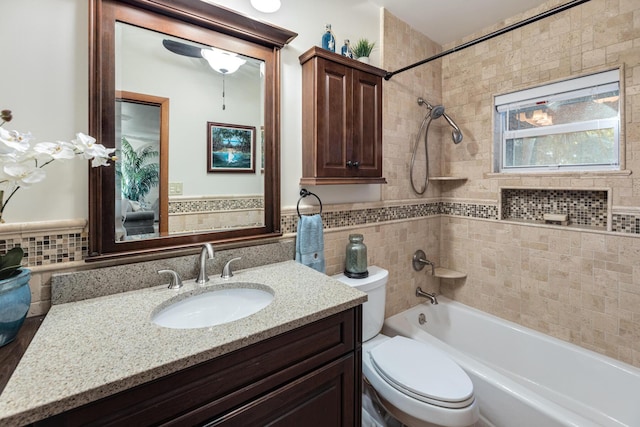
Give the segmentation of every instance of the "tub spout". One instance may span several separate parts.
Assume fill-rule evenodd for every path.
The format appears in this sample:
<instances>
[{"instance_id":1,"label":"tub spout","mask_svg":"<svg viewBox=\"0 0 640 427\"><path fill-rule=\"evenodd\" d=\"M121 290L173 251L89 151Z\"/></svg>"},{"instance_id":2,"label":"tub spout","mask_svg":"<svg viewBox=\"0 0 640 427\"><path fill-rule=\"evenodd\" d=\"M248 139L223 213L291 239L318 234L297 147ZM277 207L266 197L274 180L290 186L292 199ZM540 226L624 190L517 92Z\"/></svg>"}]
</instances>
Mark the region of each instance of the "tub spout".
<instances>
[{"instance_id":1,"label":"tub spout","mask_svg":"<svg viewBox=\"0 0 640 427\"><path fill-rule=\"evenodd\" d=\"M416 296L419 297L424 297L429 299L431 303L431 304L438 305L437 296L435 293L431 293L425 292L419 287L417 288L416 289Z\"/></svg>"}]
</instances>

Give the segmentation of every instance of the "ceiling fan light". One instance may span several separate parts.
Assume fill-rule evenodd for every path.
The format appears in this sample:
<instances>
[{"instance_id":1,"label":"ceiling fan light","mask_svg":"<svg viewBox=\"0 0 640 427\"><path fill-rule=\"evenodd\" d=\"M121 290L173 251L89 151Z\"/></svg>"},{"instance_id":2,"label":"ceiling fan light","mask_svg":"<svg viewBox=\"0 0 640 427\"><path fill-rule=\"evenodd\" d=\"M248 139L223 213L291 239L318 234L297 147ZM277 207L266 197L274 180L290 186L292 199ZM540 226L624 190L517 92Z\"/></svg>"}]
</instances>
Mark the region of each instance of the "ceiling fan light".
<instances>
[{"instance_id":1,"label":"ceiling fan light","mask_svg":"<svg viewBox=\"0 0 640 427\"><path fill-rule=\"evenodd\" d=\"M214 48L210 49L202 49L202 56L209 64L211 68L220 73L225 74L231 74L237 71L246 61L233 53L219 49Z\"/></svg>"},{"instance_id":2,"label":"ceiling fan light","mask_svg":"<svg viewBox=\"0 0 640 427\"><path fill-rule=\"evenodd\" d=\"M281 0L251 0L250 2L253 7L257 10L264 13L271 13L275 12L280 9L281 4Z\"/></svg>"}]
</instances>

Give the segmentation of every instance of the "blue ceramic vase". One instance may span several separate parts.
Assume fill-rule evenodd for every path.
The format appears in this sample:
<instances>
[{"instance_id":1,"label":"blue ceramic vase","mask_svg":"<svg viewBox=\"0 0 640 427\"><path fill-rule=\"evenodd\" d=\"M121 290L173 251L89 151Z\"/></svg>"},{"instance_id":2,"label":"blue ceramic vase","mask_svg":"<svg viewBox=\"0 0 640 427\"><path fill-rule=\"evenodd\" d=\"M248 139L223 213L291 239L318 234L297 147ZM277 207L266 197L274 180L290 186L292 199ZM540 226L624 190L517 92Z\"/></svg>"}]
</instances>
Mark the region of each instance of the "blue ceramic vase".
<instances>
[{"instance_id":1,"label":"blue ceramic vase","mask_svg":"<svg viewBox=\"0 0 640 427\"><path fill-rule=\"evenodd\" d=\"M30 306L31 298L31 294L29 286L29 282L31 274L31 270L22 268L19 273L7 279L0 280L0 347L14 340L27 315Z\"/></svg>"}]
</instances>

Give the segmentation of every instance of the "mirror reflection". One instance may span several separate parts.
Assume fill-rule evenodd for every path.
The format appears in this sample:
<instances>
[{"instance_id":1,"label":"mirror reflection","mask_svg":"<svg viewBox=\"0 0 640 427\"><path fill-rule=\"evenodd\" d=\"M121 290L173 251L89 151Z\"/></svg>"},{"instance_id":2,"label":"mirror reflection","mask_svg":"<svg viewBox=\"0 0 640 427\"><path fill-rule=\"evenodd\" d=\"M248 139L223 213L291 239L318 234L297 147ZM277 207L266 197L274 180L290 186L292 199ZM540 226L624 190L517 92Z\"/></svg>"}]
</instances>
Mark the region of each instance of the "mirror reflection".
<instances>
[{"instance_id":1,"label":"mirror reflection","mask_svg":"<svg viewBox=\"0 0 640 427\"><path fill-rule=\"evenodd\" d=\"M135 240L174 235L264 226L264 116L265 94L264 61L131 25L117 21L115 35L116 145L121 162L116 171L115 200L115 241Z\"/></svg>"}]
</instances>

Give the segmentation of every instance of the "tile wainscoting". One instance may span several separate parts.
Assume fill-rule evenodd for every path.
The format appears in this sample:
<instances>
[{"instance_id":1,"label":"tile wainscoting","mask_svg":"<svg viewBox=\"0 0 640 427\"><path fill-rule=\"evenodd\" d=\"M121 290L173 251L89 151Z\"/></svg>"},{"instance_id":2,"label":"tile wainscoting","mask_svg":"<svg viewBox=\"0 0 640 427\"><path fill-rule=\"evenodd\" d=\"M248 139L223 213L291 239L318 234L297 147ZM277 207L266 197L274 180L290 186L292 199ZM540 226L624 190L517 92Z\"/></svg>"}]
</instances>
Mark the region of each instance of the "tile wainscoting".
<instances>
[{"instance_id":1,"label":"tile wainscoting","mask_svg":"<svg viewBox=\"0 0 640 427\"><path fill-rule=\"evenodd\" d=\"M84 260L88 254L88 234L85 220L72 220L0 225L0 253L20 245L25 251L24 266L28 267L43 266ZM498 220L499 215L497 205L489 202L469 203L436 200L425 202L407 201L383 204L372 203L366 208L354 209L352 205L346 206L342 205L326 206L322 215L324 226L327 230L346 227L368 226L388 222L424 218L443 215L492 220ZM606 223L607 213L602 211L602 196L597 192L593 192L599 198L595 202L576 191L552 191L553 195L562 195L562 197L549 196L545 199L552 205L575 205L577 200L572 196L577 196L579 202L589 206L598 205L586 222ZM612 213L611 233L640 234L640 211L625 212L623 207ZM296 232L298 217L295 209L283 209L281 223L282 232L286 235ZM509 210L510 214L505 216L503 203L503 220L522 219L537 224L542 224L537 217L530 217L526 209L521 209L522 215L513 215L514 209ZM521 200L535 200L539 197L530 190L521 191ZM305 208L300 211L306 215L316 213L312 208Z\"/></svg>"}]
</instances>

